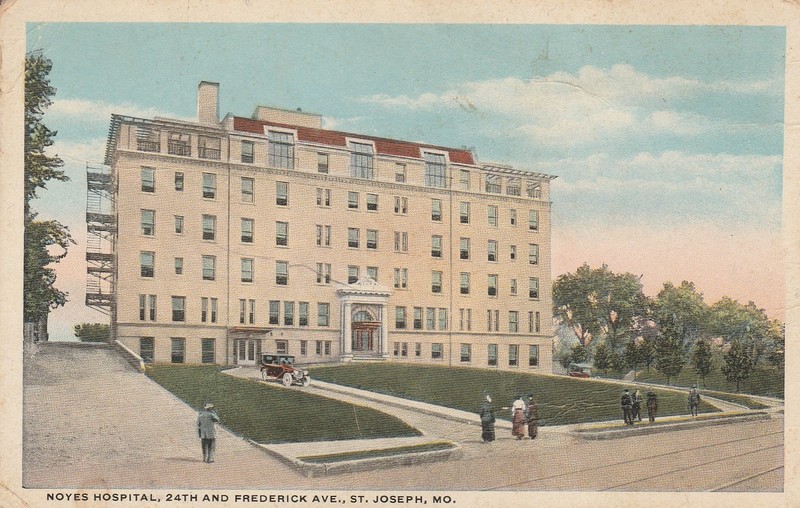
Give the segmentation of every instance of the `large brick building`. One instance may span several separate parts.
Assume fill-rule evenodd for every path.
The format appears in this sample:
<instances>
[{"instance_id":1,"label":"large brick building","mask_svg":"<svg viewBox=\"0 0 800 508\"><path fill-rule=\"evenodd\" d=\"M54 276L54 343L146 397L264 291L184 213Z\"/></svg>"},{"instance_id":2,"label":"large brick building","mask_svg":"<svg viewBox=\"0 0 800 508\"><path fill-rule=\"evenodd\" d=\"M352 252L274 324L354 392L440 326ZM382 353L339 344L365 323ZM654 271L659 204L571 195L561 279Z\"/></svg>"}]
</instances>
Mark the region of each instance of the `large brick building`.
<instances>
[{"instance_id":1,"label":"large brick building","mask_svg":"<svg viewBox=\"0 0 800 508\"><path fill-rule=\"evenodd\" d=\"M116 338L150 362L253 364L262 352L289 352L303 362L350 361L373 359L508 369L550 371L552 328L549 183L553 177L478 161L471 151L322 129L320 115L259 106L250 118L228 115L219 120L217 83L199 83L197 122L112 116L106 159L113 188L114 246L103 271L112 271L112 321Z\"/></svg>"}]
</instances>

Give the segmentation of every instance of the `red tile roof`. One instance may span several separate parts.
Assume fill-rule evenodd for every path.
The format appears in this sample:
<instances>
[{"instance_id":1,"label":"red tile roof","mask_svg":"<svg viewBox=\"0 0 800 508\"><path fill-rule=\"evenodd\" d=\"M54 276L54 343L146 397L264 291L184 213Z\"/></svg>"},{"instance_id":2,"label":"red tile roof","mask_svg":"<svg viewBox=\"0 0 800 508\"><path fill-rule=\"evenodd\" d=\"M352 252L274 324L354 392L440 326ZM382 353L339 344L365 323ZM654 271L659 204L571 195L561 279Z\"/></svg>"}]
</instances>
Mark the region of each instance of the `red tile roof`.
<instances>
[{"instance_id":1,"label":"red tile roof","mask_svg":"<svg viewBox=\"0 0 800 508\"><path fill-rule=\"evenodd\" d=\"M473 165L475 161L471 151L464 149L457 149L364 135L270 122L240 117L234 117L234 130L238 131L263 134L265 125L296 129L299 142L300 141L340 147L346 147L346 138L350 137L375 141L376 154L416 158L421 158L420 148L434 149L448 152L450 161L454 163Z\"/></svg>"}]
</instances>

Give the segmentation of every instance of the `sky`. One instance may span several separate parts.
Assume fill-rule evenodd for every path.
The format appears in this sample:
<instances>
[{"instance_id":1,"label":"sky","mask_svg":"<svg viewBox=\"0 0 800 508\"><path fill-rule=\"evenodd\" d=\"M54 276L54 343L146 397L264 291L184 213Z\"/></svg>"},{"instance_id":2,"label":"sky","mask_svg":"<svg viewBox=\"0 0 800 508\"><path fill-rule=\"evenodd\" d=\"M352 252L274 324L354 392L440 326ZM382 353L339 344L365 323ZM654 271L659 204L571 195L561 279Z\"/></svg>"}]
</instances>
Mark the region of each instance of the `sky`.
<instances>
[{"instance_id":1,"label":"sky","mask_svg":"<svg viewBox=\"0 0 800 508\"><path fill-rule=\"evenodd\" d=\"M51 340L69 340L73 323L103 321L104 316L83 306L85 278L85 164L102 162L111 113L191 119L196 115L196 88L201 80L220 82L220 112L249 117L258 104L320 113L326 128L447 146L474 148L481 162L497 162L557 176L552 185L552 267L554 278L585 264L641 275L645 293L654 297L666 282L692 281L710 305L724 296L765 308L771 318L785 318L784 252L781 242L785 31L783 27L693 26L320 24L30 23L27 28L27 48L42 50L54 63L49 79L58 92L43 121L58 133L51 152L64 159L69 182L51 182L33 205L42 218L57 218L69 226L77 244L58 268L57 287L70 293L70 302L50 315Z\"/></svg>"}]
</instances>

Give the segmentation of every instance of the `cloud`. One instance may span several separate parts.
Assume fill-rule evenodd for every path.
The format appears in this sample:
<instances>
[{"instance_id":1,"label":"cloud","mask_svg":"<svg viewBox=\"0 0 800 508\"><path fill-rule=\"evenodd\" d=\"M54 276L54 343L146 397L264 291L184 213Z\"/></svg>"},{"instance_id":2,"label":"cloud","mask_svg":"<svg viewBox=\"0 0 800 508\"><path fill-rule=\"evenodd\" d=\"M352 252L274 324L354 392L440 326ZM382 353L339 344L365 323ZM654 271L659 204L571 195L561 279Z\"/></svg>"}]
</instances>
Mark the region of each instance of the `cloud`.
<instances>
[{"instance_id":1,"label":"cloud","mask_svg":"<svg viewBox=\"0 0 800 508\"><path fill-rule=\"evenodd\" d=\"M106 138L97 138L86 141L74 141L64 140L56 138L54 144L46 149L48 156L58 155L66 164L75 163L83 163L87 162L94 163L102 163L105 155L106 142Z\"/></svg>"},{"instance_id":2,"label":"cloud","mask_svg":"<svg viewBox=\"0 0 800 508\"><path fill-rule=\"evenodd\" d=\"M116 114L144 118L163 117L187 121L196 121L196 118L181 117L172 113L159 110L155 108L143 108L130 103L112 104L102 101L79 99L63 99L55 98L46 113L45 121L78 120L85 122L100 123L105 125L109 123L112 114Z\"/></svg>"}]
</instances>

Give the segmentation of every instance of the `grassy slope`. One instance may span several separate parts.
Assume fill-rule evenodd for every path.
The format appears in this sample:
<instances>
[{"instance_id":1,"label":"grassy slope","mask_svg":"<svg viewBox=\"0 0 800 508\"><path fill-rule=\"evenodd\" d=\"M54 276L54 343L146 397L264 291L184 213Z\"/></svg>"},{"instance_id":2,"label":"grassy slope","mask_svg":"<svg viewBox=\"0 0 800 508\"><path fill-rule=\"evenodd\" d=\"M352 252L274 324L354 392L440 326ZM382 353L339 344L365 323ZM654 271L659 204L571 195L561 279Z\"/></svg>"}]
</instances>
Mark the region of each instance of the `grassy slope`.
<instances>
[{"instance_id":1,"label":"grassy slope","mask_svg":"<svg viewBox=\"0 0 800 508\"><path fill-rule=\"evenodd\" d=\"M544 376L525 373L512 373L475 369L395 364L352 364L344 366L318 367L313 370L312 378L445 406L472 412L476 412L486 392L492 396L498 418L510 419L508 410L498 410L502 406L509 406L516 394L533 393L538 406L541 425L555 425L621 419L620 396L623 389L627 386L622 383L617 385L567 377ZM659 397L659 416L688 413L686 395L656 390ZM708 412L716 410L706 404L701 404L700 412ZM641 410L646 413L644 403Z\"/></svg>"},{"instance_id":2,"label":"grassy slope","mask_svg":"<svg viewBox=\"0 0 800 508\"><path fill-rule=\"evenodd\" d=\"M774 396L784 398L784 374L777 369L769 366L760 366L751 374L750 379L740 387L740 392L755 395ZM686 365L676 379L672 379L671 384L679 386L689 386L695 382L702 388L734 393L736 388L735 383L729 383L720 371L720 367L723 363L721 359L715 358L714 365L715 369L706 379L703 385L693 367ZM652 367L649 372L644 369L637 374L637 380L642 381L666 384L666 378Z\"/></svg>"},{"instance_id":3,"label":"grassy slope","mask_svg":"<svg viewBox=\"0 0 800 508\"><path fill-rule=\"evenodd\" d=\"M221 373L219 367L197 366L152 365L147 368L147 375L193 407L198 409L207 400L213 401L223 424L233 431L260 443L296 442L369 438L418 436L419 432L398 419L375 410L305 393L299 388L285 389L274 384L268 384L232 377Z\"/></svg>"}]
</instances>

